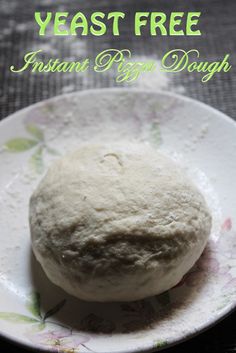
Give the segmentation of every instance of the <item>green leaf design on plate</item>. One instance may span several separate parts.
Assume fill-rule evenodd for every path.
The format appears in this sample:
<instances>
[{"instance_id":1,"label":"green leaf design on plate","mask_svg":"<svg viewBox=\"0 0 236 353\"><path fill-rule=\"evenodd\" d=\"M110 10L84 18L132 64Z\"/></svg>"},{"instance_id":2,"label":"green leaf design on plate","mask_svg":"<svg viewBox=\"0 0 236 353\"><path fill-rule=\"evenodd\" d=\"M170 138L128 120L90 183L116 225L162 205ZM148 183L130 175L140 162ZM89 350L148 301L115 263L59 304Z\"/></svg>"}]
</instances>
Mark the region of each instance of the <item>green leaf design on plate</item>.
<instances>
[{"instance_id":1,"label":"green leaf design on plate","mask_svg":"<svg viewBox=\"0 0 236 353\"><path fill-rule=\"evenodd\" d=\"M26 304L27 309L35 316L39 318L41 318L41 312L40 307L41 303L40 298L40 294L37 292L33 292L30 296Z\"/></svg>"},{"instance_id":2,"label":"green leaf design on plate","mask_svg":"<svg viewBox=\"0 0 236 353\"><path fill-rule=\"evenodd\" d=\"M153 122L152 126L151 124L151 129L150 134L151 140L154 144L159 146L162 142L160 127L158 122Z\"/></svg>"},{"instance_id":3,"label":"green leaf design on plate","mask_svg":"<svg viewBox=\"0 0 236 353\"><path fill-rule=\"evenodd\" d=\"M4 146L8 151L13 152L20 152L28 150L32 148L38 144L38 141L27 138L15 138L7 141Z\"/></svg>"},{"instance_id":4,"label":"green leaf design on plate","mask_svg":"<svg viewBox=\"0 0 236 353\"><path fill-rule=\"evenodd\" d=\"M26 129L28 132L39 140L42 141L44 140L44 135L42 130L34 124L32 123L30 123L26 125Z\"/></svg>"},{"instance_id":5,"label":"green leaf design on plate","mask_svg":"<svg viewBox=\"0 0 236 353\"><path fill-rule=\"evenodd\" d=\"M30 158L29 162L33 169L38 173L42 173L42 172L44 168L42 156L43 149L41 145L34 153Z\"/></svg>"},{"instance_id":6,"label":"green leaf design on plate","mask_svg":"<svg viewBox=\"0 0 236 353\"><path fill-rule=\"evenodd\" d=\"M155 348L161 348L167 345L167 341L163 340L160 340L156 341L156 343L154 345Z\"/></svg>"},{"instance_id":7,"label":"green leaf design on plate","mask_svg":"<svg viewBox=\"0 0 236 353\"><path fill-rule=\"evenodd\" d=\"M61 310L64 305L65 305L66 301L65 299L60 302L54 307L48 311L46 313L44 316L43 320L45 320L50 317L52 316L60 310Z\"/></svg>"},{"instance_id":8,"label":"green leaf design on plate","mask_svg":"<svg viewBox=\"0 0 236 353\"><path fill-rule=\"evenodd\" d=\"M38 331L41 331L45 329L46 325L44 322L39 323L36 327L38 328Z\"/></svg>"},{"instance_id":9,"label":"green leaf design on plate","mask_svg":"<svg viewBox=\"0 0 236 353\"><path fill-rule=\"evenodd\" d=\"M54 149L50 147L46 146L46 148L48 152L49 153L53 155L59 155L59 153Z\"/></svg>"},{"instance_id":10,"label":"green leaf design on plate","mask_svg":"<svg viewBox=\"0 0 236 353\"><path fill-rule=\"evenodd\" d=\"M46 326L46 323L42 322L38 322L40 323L33 324L30 329L30 330L32 333L36 333L40 332L44 330Z\"/></svg>"},{"instance_id":11,"label":"green leaf design on plate","mask_svg":"<svg viewBox=\"0 0 236 353\"><path fill-rule=\"evenodd\" d=\"M14 323L23 323L21 324L30 323L34 323L38 322L38 320L27 316L11 312L0 312L0 319L1 319Z\"/></svg>"}]
</instances>

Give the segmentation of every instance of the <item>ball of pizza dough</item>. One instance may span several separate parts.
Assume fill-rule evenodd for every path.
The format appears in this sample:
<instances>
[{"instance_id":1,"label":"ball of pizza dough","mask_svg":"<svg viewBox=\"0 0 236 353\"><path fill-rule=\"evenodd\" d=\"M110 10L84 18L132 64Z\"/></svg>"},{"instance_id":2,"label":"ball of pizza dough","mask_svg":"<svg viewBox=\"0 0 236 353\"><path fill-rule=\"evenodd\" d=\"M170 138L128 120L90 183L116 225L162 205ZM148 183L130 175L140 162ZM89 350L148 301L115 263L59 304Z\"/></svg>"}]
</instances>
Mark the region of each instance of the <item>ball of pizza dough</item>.
<instances>
[{"instance_id":1,"label":"ball of pizza dough","mask_svg":"<svg viewBox=\"0 0 236 353\"><path fill-rule=\"evenodd\" d=\"M30 223L33 251L49 279L67 292L81 299L89 301L133 301L164 292L177 284L200 256L206 244L211 228L211 216L205 201L198 189L191 183L180 168L171 160L145 144L111 144L109 145L87 145L57 161L49 170L33 194L30 201Z\"/></svg>"}]
</instances>

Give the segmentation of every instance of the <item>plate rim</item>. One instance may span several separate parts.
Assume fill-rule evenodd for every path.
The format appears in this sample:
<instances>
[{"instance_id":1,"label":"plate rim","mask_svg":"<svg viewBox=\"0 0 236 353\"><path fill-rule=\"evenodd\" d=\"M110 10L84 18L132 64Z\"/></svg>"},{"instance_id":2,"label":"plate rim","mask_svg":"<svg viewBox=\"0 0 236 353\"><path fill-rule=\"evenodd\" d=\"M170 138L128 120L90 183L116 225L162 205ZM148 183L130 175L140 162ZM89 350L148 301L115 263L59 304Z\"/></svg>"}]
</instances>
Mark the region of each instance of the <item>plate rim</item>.
<instances>
[{"instance_id":1,"label":"plate rim","mask_svg":"<svg viewBox=\"0 0 236 353\"><path fill-rule=\"evenodd\" d=\"M4 125L9 123L10 121L15 119L19 113L27 112L29 110L42 106L47 103L53 102L59 100L63 98L70 97L77 95L85 95L89 93L116 92L127 92L146 93L163 95L186 101L187 102L193 103L203 107L222 117L226 121L234 126L236 125L236 121L231 117L225 113L217 109L212 106L205 103L194 98L177 93L169 91L161 90L141 89L137 88L131 88L123 87L125 88L114 87L109 88L99 88L87 89L75 91L69 93L65 93L54 96L29 105L10 114L0 120L0 127Z\"/></svg>"},{"instance_id":2,"label":"plate rim","mask_svg":"<svg viewBox=\"0 0 236 353\"><path fill-rule=\"evenodd\" d=\"M225 113L199 100L180 94L163 90L157 90L120 87L112 87L110 88L98 88L75 91L54 96L29 105L26 107L18 110L3 118L0 122L0 129L3 127L8 125L17 118L19 114L27 112L34 108L40 107L48 103L56 101L65 98L69 98L75 96L81 96L93 93L98 94L109 92L118 93L130 92L144 94L160 95L175 98L189 103L193 103L211 112L215 115L224 120L227 124L231 124L236 129L236 121ZM145 353L159 351L169 348L195 337L216 325L232 313L236 311L236 300L225 308L208 321L198 326L197 330L186 335L184 333L177 338L174 338L168 341L166 345L162 347L153 347L153 344L142 348L115 351L112 353ZM50 349L34 343L24 341L22 338L3 332L0 328L0 338L13 343L14 344L34 351L37 350L41 352L50 352Z\"/></svg>"}]
</instances>

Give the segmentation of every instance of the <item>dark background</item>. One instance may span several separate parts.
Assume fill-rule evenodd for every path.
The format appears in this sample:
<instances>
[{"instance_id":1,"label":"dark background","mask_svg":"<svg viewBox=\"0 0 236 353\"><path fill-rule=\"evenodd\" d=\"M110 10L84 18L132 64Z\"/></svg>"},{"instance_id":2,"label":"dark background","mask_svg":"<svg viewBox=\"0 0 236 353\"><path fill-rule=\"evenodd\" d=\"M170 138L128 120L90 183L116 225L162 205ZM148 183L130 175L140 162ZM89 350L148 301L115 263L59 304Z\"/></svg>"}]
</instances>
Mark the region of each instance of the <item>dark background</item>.
<instances>
[{"instance_id":1,"label":"dark background","mask_svg":"<svg viewBox=\"0 0 236 353\"><path fill-rule=\"evenodd\" d=\"M128 47L134 55L145 56L150 56L160 59L167 51L177 48L188 50L193 48L199 50L202 60L207 61L213 61L222 60L226 53L230 54L231 71L227 73L218 73L207 83L201 83L201 74L182 72L178 74L171 74L171 83L169 89L175 92L177 86L184 87L184 94L204 102L224 112L236 120L236 0L230 0L125 0L121 1L103 0L96 1L92 0L34 0L0 0L1 27L0 36L0 119L4 118L17 110L44 99L63 93L84 89L116 86L114 77L100 74L95 74L90 71L80 74L73 73L33 74L27 71L20 74L12 74L9 69L12 64L20 68L25 53L42 48L46 59L52 57L71 60L78 60L84 57L94 58L100 51L110 48L124 49ZM38 37L38 28L34 20L34 11L67 11L73 14L79 11L89 14L94 11L102 11L106 13L112 11L124 11L127 15L126 26L123 26L120 37L114 37L109 33L103 37L75 38L49 36L43 37ZM134 37L133 32L133 14L137 11L163 11L167 14L171 11L202 11L199 26L202 32L202 37L151 37L147 32L141 37ZM171 353L187 352L198 353L236 352L236 312L213 328L191 340L165 351ZM0 351L5 353L14 352L22 353L26 351L0 339Z\"/></svg>"}]
</instances>

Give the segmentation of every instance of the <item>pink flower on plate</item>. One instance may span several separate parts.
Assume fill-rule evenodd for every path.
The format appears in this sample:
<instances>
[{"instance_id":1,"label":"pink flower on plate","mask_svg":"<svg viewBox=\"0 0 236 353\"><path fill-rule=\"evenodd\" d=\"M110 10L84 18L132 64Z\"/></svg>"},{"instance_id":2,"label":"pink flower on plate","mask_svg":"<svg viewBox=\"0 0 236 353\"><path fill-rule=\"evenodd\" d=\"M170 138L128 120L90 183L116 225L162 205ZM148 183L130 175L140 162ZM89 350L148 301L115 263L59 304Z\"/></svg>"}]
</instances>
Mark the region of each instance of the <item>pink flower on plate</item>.
<instances>
[{"instance_id":1,"label":"pink flower on plate","mask_svg":"<svg viewBox=\"0 0 236 353\"><path fill-rule=\"evenodd\" d=\"M61 347L62 347L64 351L71 351L78 349L80 345L86 343L89 339L88 337L79 335L77 334L72 334L71 336L62 338L60 341Z\"/></svg>"},{"instance_id":2,"label":"pink flower on plate","mask_svg":"<svg viewBox=\"0 0 236 353\"><path fill-rule=\"evenodd\" d=\"M217 251L221 253L221 255L230 260L235 259L236 259L236 234L234 230L232 228L232 222L230 218L229 218L227 219L226 219L222 226L222 231L218 240L217 240L215 246L216 244Z\"/></svg>"},{"instance_id":3,"label":"pink flower on plate","mask_svg":"<svg viewBox=\"0 0 236 353\"><path fill-rule=\"evenodd\" d=\"M71 333L69 329L61 329L57 330L51 330L44 332L40 332L34 333L29 335L31 340L33 342L46 347L53 351L58 352L63 352L67 353L76 352L81 344L83 344L89 340L88 336L78 334L74 333Z\"/></svg>"},{"instance_id":4,"label":"pink flower on plate","mask_svg":"<svg viewBox=\"0 0 236 353\"><path fill-rule=\"evenodd\" d=\"M221 227L222 231L230 231L232 228L232 222L231 218L227 218L224 222Z\"/></svg>"}]
</instances>

